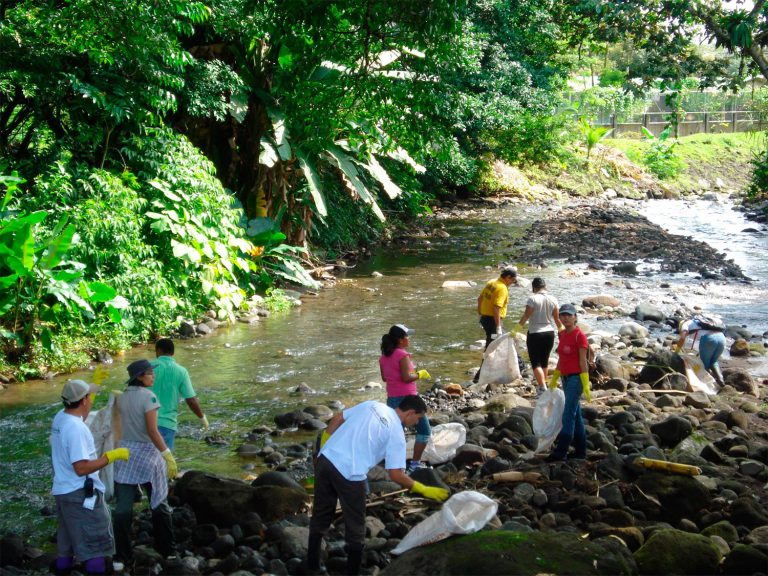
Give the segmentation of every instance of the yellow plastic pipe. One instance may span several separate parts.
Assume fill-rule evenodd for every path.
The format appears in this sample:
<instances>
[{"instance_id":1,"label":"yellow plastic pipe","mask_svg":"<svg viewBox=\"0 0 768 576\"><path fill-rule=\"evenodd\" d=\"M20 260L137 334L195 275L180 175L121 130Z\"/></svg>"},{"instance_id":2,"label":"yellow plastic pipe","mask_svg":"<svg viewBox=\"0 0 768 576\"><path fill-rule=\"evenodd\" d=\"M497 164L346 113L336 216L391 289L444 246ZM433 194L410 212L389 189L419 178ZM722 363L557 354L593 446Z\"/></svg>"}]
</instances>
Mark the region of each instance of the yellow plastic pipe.
<instances>
[{"instance_id":1,"label":"yellow plastic pipe","mask_svg":"<svg viewBox=\"0 0 768 576\"><path fill-rule=\"evenodd\" d=\"M635 463L640 466L650 469L662 470L679 474L694 476L699 475L703 472L699 467L685 464L641 457L635 460Z\"/></svg>"}]
</instances>

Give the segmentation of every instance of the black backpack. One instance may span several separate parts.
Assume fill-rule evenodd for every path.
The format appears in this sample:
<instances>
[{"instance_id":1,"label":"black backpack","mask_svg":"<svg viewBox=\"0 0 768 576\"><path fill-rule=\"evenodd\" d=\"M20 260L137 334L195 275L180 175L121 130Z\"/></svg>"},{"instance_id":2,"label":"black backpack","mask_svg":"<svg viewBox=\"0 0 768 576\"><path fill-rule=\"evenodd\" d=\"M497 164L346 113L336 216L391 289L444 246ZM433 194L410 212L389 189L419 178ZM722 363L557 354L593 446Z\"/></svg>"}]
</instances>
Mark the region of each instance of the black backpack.
<instances>
[{"instance_id":1,"label":"black backpack","mask_svg":"<svg viewBox=\"0 0 768 576\"><path fill-rule=\"evenodd\" d=\"M726 329L726 325L720 316L699 314L693 317L693 318L703 330L724 332Z\"/></svg>"}]
</instances>

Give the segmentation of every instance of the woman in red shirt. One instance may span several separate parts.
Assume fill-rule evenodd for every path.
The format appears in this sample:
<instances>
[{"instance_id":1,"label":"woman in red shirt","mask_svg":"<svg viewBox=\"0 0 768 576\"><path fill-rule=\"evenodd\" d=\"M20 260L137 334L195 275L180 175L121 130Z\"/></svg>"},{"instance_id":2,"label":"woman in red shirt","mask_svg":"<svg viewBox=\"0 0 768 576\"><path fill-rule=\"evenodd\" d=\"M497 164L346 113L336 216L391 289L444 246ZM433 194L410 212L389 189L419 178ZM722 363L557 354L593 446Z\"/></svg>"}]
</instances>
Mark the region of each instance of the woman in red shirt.
<instances>
[{"instance_id":1,"label":"woman in red shirt","mask_svg":"<svg viewBox=\"0 0 768 576\"><path fill-rule=\"evenodd\" d=\"M549 387L554 389L561 376L565 395L565 404L562 419L562 428L556 440L556 447L547 459L549 461L566 461L569 447L573 442L575 450L574 459L584 459L586 455L586 434L580 404L580 399L582 392L590 399L587 353L588 347L587 338L577 325L576 308L571 304L563 304L559 310L559 318L565 328L559 334L559 341L557 350L559 357L557 367L552 376Z\"/></svg>"}]
</instances>

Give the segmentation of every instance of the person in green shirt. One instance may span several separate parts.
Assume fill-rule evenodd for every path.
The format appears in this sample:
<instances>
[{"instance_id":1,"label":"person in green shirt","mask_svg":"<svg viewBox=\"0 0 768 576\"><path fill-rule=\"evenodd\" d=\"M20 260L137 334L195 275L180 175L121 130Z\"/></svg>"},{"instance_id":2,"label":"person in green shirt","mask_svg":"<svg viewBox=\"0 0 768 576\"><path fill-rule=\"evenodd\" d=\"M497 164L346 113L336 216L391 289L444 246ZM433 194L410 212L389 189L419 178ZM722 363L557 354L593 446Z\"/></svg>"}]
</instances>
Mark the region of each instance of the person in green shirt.
<instances>
[{"instance_id":1,"label":"person in green shirt","mask_svg":"<svg viewBox=\"0 0 768 576\"><path fill-rule=\"evenodd\" d=\"M152 364L154 369L155 379L151 389L157 397L160 403L158 418L158 429L168 447L172 450L177 429L178 406L182 398L191 410L201 421L203 429L207 430L209 426L208 420L201 408L187 370L178 364L173 357L175 350L174 342L168 338L160 338L155 345L155 350L157 358Z\"/></svg>"}]
</instances>

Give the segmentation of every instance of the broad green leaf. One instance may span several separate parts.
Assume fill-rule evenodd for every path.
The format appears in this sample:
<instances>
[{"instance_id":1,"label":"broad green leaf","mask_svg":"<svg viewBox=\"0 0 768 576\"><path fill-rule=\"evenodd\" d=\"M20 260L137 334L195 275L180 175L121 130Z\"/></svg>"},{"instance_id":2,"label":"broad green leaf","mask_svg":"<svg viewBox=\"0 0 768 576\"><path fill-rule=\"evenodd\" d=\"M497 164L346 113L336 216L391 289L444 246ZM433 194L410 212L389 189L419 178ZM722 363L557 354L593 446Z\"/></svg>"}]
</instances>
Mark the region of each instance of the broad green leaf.
<instances>
[{"instance_id":1,"label":"broad green leaf","mask_svg":"<svg viewBox=\"0 0 768 576\"><path fill-rule=\"evenodd\" d=\"M317 211L323 217L327 216L327 212L326 203L322 191L320 179L315 169L310 162L303 151L296 149L295 153L305 178L307 181L310 192Z\"/></svg>"},{"instance_id":2,"label":"broad green leaf","mask_svg":"<svg viewBox=\"0 0 768 576\"><path fill-rule=\"evenodd\" d=\"M366 166L374 178L380 182L384 190L391 199L398 197L403 191L393 182L384 168L380 164L372 154L369 159L369 163Z\"/></svg>"},{"instance_id":3,"label":"broad green leaf","mask_svg":"<svg viewBox=\"0 0 768 576\"><path fill-rule=\"evenodd\" d=\"M120 310L126 309L130 306L130 302L125 298L123 296L117 295L114 299L107 303L108 305Z\"/></svg>"},{"instance_id":4,"label":"broad green leaf","mask_svg":"<svg viewBox=\"0 0 768 576\"><path fill-rule=\"evenodd\" d=\"M270 168L276 164L278 160L278 154L272 144L265 138L261 138L260 144L261 148L261 151L259 155L259 163Z\"/></svg>"},{"instance_id":5,"label":"broad green leaf","mask_svg":"<svg viewBox=\"0 0 768 576\"><path fill-rule=\"evenodd\" d=\"M359 174L352 161L340 147L334 145L329 147L327 151L337 163L340 169L346 178L341 178L349 190L354 193L356 192L365 203L370 205L375 215L382 221L387 220L381 211L373 196L368 190L360 179Z\"/></svg>"},{"instance_id":6,"label":"broad green leaf","mask_svg":"<svg viewBox=\"0 0 768 576\"><path fill-rule=\"evenodd\" d=\"M272 122L275 141L279 157L284 161L289 161L292 157L291 147L288 138L288 133L284 116L281 112L272 108L268 108L268 113Z\"/></svg>"},{"instance_id":7,"label":"broad green leaf","mask_svg":"<svg viewBox=\"0 0 768 576\"><path fill-rule=\"evenodd\" d=\"M29 272L34 266L34 238L31 225L27 223L15 234L13 245L14 254L23 268Z\"/></svg>"},{"instance_id":8,"label":"broad green leaf","mask_svg":"<svg viewBox=\"0 0 768 576\"><path fill-rule=\"evenodd\" d=\"M156 180L150 180L148 184L159 191L167 198L174 202L181 202L182 198L175 193L176 192L170 190L165 182L160 181Z\"/></svg>"},{"instance_id":9,"label":"broad green leaf","mask_svg":"<svg viewBox=\"0 0 768 576\"><path fill-rule=\"evenodd\" d=\"M69 224L56 236L49 241L46 253L41 262L41 266L46 269L52 269L59 265L72 245L76 229L74 224Z\"/></svg>"},{"instance_id":10,"label":"broad green leaf","mask_svg":"<svg viewBox=\"0 0 768 576\"><path fill-rule=\"evenodd\" d=\"M284 69L288 69L292 67L294 58L292 53L290 49L287 45L283 44L279 48L278 62L279 66Z\"/></svg>"},{"instance_id":11,"label":"broad green leaf","mask_svg":"<svg viewBox=\"0 0 768 576\"><path fill-rule=\"evenodd\" d=\"M18 280L19 276L18 274L11 274L0 278L0 289L6 289L14 284Z\"/></svg>"},{"instance_id":12,"label":"broad green leaf","mask_svg":"<svg viewBox=\"0 0 768 576\"><path fill-rule=\"evenodd\" d=\"M114 288L101 282L95 281L89 283L88 286L90 293L88 300L91 302L107 302L112 300L117 296L117 292Z\"/></svg>"},{"instance_id":13,"label":"broad green leaf","mask_svg":"<svg viewBox=\"0 0 768 576\"><path fill-rule=\"evenodd\" d=\"M0 229L0 236L13 233L27 225L33 226L43 221L47 217L48 213L45 211L37 211L15 219L3 225Z\"/></svg>"},{"instance_id":14,"label":"broad green leaf","mask_svg":"<svg viewBox=\"0 0 768 576\"><path fill-rule=\"evenodd\" d=\"M117 324L121 323L123 319L120 310L111 304L107 306L107 314L111 321Z\"/></svg>"}]
</instances>

